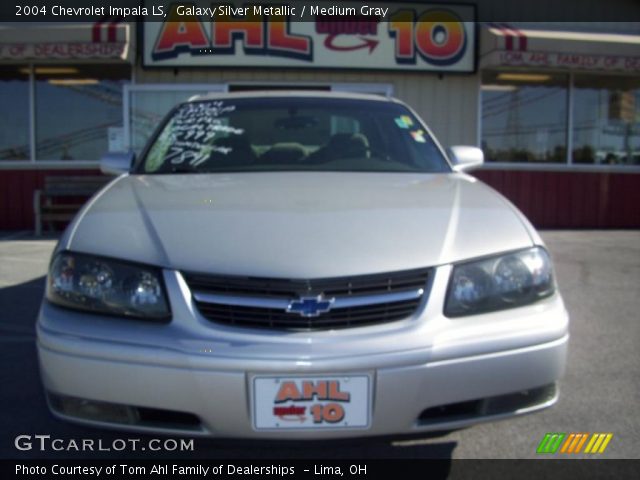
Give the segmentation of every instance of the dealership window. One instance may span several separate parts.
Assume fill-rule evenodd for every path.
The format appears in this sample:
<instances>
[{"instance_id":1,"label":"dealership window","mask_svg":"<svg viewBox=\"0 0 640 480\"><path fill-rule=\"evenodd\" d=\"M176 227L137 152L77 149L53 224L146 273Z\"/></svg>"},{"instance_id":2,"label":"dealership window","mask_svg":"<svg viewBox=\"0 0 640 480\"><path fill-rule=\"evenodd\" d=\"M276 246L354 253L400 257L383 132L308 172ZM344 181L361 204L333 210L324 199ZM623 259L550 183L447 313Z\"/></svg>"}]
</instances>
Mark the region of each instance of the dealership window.
<instances>
[{"instance_id":1,"label":"dealership window","mask_svg":"<svg viewBox=\"0 0 640 480\"><path fill-rule=\"evenodd\" d=\"M15 66L0 66L0 103L3 113L0 117L0 160L29 160L30 156L29 141L29 71L25 67Z\"/></svg>"},{"instance_id":2,"label":"dealership window","mask_svg":"<svg viewBox=\"0 0 640 480\"><path fill-rule=\"evenodd\" d=\"M618 165L640 165L640 78L636 77L585 75L576 75L574 79L573 140L572 162L576 163Z\"/></svg>"},{"instance_id":3,"label":"dealership window","mask_svg":"<svg viewBox=\"0 0 640 480\"><path fill-rule=\"evenodd\" d=\"M122 90L130 75L128 66L113 66L86 65L82 66L68 66L36 67L35 72L36 83L35 88L36 160L97 160L108 151L108 133L110 128L122 127Z\"/></svg>"},{"instance_id":4,"label":"dealership window","mask_svg":"<svg viewBox=\"0 0 640 480\"><path fill-rule=\"evenodd\" d=\"M5 114L0 117L0 160L71 161L98 161L110 148L109 136L113 129L122 131L122 94L124 86L131 79L131 66L112 64L107 66L94 64L76 65L65 65L50 64L32 66L28 65L0 66L0 99Z\"/></svg>"},{"instance_id":5,"label":"dealership window","mask_svg":"<svg viewBox=\"0 0 640 480\"><path fill-rule=\"evenodd\" d=\"M541 72L509 71L485 71L482 76L481 102L482 106L482 146L487 162L540 164L540 163L619 166L640 165L640 78L617 75L575 73L571 75Z\"/></svg>"},{"instance_id":6,"label":"dealership window","mask_svg":"<svg viewBox=\"0 0 640 480\"><path fill-rule=\"evenodd\" d=\"M482 145L487 161L506 162L560 163L566 161L567 141L567 116L568 76L563 74L547 74L516 72L484 72L482 80Z\"/></svg>"}]
</instances>

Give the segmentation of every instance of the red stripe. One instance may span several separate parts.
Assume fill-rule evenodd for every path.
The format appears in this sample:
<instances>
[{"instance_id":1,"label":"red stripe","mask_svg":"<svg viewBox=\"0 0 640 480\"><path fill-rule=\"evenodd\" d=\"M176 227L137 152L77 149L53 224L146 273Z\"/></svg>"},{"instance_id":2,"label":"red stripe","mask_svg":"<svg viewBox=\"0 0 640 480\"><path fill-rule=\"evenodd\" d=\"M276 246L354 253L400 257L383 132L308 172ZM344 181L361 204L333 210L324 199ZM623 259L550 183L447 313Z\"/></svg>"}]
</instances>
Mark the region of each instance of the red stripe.
<instances>
[{"instance_id":1,"label":"red stripe","mask_svg":"<svg viewBox=\"0 0 640 480\"><path fill-rule=\"evenodd\" d=\"M527 38L523 33L522 36L520 38L520 50L523 51L527 51Z\"/></svg>"},{"instance_id":2,"label":"red stripe","mask_svg":"<svg viewBox=\"0 0 640 480\"><path fill-rule=\"evenodd\" d=\"M506 50L513 50L513 38L511 35L507 35L505 38L505 42Z\"/></svg>"},{"instance_id":3,"label":"red stripe","mask_svg":"<svg viewBox=\"0 0 640 480\"><path fill-rule=\"evenodd\" d=\"M527 51L527 37L522 31L507 24L503 24L505 28L516 34L518 38L518 42L519 46L518 50L521 51Z\"/></svg>"},{"instance_id":4,"label":"red stripe","mask_svg":"<svg viewBox=\"0 0 640 480\"><path fill-rule=\"evenodd\" d=\"M505 49L508 50L513 50L513 36L510 30L502 25L497 25L497 26L500 30L504 36L505 40Z\"/></svg>"},{"instance_id":5,"label":"red stripe","mask_svg":"<svg viewBox=\"0 0 640 480\"><path fill-rule=\"evenodd\" d=\"M117 42L117 28L118 24L122 22L125 19L122 17L115 17L108 27L108 38L109 42Z\"/></svg>"},{"instance_id":6,"label":"red stripe","mask_svg":"<svg viewBox=\"0 0 640 480\"><path fill-rule=\"evenodd\" d=\"M97 43L101 42L101 28L103 21L98 21L100 22L95 22L92 28L92 42Z\"/></svg>"},{"instance_id":7,"label":"red stripe","mask_svg":"<svg viewBox=\"0 0 640 480\"><path fill-rule=\"evenodd\" d=\"M514 39L515 33L508 25L504 23L500 25L501 30L503 31L506 37L506 49L509 50L514 50Z\"/></svg>"},{"instance_id":8,"label":"red stripe","mask_svg":"<svg viewBox=\"0 0 640 480\"><path fill-rule=\"evenodd\" d=\"M116 42L117 27L118 21L113 21L115 22L111 22L108 26L108 42L112 42L112 43Z\"/></svg>"}]
</instances>

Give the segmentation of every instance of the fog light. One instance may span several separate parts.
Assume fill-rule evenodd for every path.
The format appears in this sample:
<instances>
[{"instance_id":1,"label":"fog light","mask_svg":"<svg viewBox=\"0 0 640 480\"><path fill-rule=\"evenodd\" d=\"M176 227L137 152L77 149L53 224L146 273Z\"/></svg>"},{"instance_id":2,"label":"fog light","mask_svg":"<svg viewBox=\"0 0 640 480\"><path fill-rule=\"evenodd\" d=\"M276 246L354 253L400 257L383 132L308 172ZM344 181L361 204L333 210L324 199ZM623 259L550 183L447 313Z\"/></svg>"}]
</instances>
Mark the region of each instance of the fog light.
<instances>
[{"instance_id":1,"label":"fog light","mask_svg":"<svg viewBox=\"0 0 640 480\"><path fill-rule=\"evenodd\" d=\"M77 398L60 396L49 394L50 402L54 410L61 414L66 416L101 422L132 424L136 422L136 413L132 408L122 405Z\"/></svg>"}]
</instances>

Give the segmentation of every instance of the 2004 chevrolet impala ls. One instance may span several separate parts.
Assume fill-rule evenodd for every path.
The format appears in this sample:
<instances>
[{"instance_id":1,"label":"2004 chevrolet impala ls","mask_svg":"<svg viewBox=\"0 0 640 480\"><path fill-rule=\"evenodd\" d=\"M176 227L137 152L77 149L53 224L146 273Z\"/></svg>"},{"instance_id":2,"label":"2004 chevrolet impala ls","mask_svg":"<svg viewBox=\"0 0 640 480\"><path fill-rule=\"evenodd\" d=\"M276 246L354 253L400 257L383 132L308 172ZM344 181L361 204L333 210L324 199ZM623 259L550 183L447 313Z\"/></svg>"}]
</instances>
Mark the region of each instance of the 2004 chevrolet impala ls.
<instances>
[{"instance_id":1,"label":"2004 chevrolet impala ls","mask_svg":"<svg viewBox=\"0 0 640 480\"><path fill-rule=\"evenodd\" d=\"M400 101L376 96L311 92L257 92L203 96L177 106L159 127L140 156L114 154L103 159L102 170L121 174L89 201L61 237L53 256L37 327L40 369L50 408L60 418L92 425L163 433L233 437L310 439L394 434L453 429L544 409L557 401L556 384L564 370L568 336L568 318L544 243L524 216L502 196L463 171L483 163L482 151L472 147L453 147L445 152L414 112Z\"/></svg>"}]
</instances>

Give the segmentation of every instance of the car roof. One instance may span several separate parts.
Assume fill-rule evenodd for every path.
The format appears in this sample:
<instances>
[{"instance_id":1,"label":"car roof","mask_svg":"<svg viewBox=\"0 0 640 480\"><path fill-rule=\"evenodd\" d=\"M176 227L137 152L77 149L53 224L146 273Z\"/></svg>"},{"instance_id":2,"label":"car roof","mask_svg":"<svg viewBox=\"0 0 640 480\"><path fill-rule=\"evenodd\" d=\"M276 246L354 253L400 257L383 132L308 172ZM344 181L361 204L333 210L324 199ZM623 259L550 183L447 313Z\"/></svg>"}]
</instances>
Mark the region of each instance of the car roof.
<instances>
[{"instance_id":1,"label":"car roof","mask_svg":"<svg viewBox=\"0 0 640 480\"><path fill-rule=\"evenodd\" d=\"M289 98L293 97L304 98L330 98L341 99L364 100L400 103L397 99L390 97L381 95L349 92L335 92L320 90L256 90L237 92L213 92L201 95L196 95L188 99L192 102L211 100L229 100L243 98Z\"/></svg>"}]
</instances>

